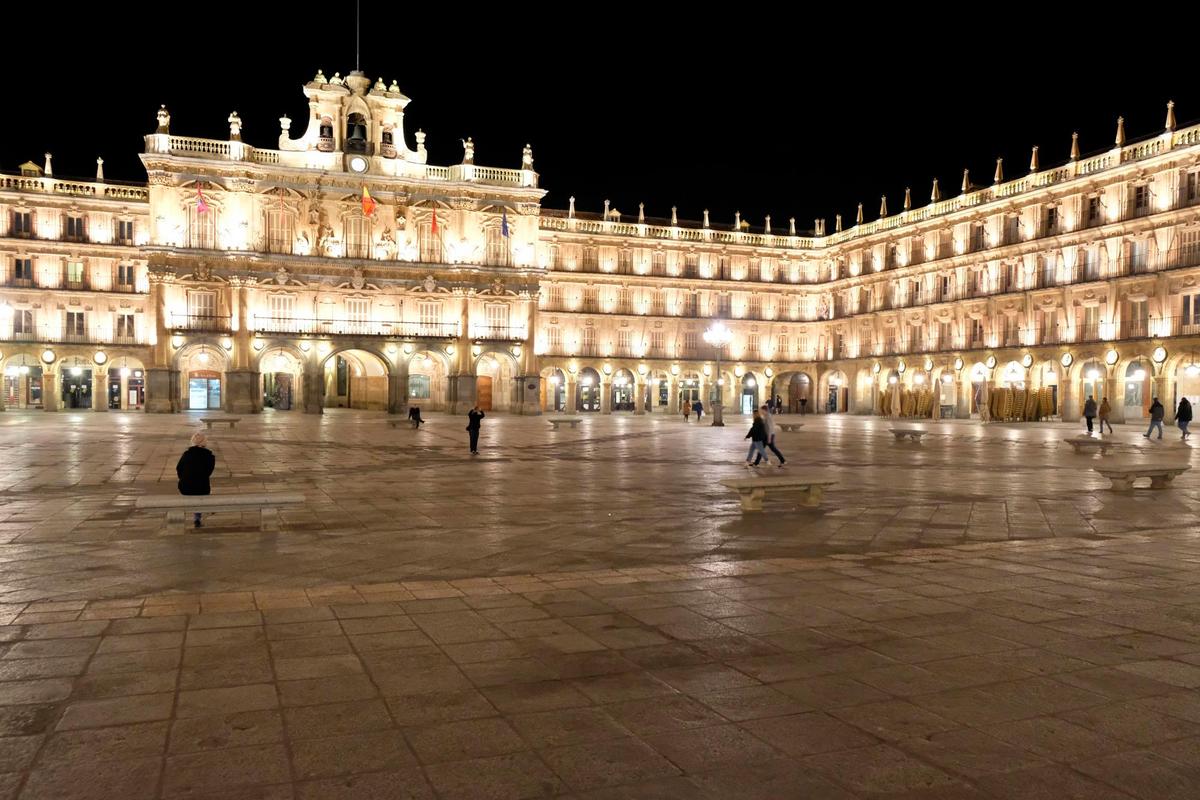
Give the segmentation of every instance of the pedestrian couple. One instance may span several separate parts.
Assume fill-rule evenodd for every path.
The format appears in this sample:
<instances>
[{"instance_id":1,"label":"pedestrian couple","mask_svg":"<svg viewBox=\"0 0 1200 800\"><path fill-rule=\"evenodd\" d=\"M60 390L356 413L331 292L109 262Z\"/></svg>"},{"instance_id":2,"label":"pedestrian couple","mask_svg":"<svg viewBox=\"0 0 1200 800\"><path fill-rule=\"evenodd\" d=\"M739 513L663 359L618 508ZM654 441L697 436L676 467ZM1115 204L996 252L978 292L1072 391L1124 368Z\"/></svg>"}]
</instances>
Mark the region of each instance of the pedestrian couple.
<instances>
[{"instance_id":1,"label":"pedestrian couple","mask_svg":"<svg viewBox=\"0 0 1200 800\"><path fill-rule=\"evenodd\" d=\"M769 465L769 458L766 451L768 447L779 460L778 467L782 468L787 461L775 444L775 426L773 418L767 405L753 412L753 422L750 430L745 438L752 440L746 459L746 466L750 468L758 465L761 461L765 461ZM755 456L754 461L750 460L751 456Z\"/></svg>"},{"instance_id":2,"label":"pedestrian couple","mask_svg":"<svg viewBox=\"0 0 1200 800\"><path fill-rule=\"evenodd\" d=\"M1098 415L1100 432L1102 436L1106 424L1110 433L1114 432L1109 419L1111 412L1111 407L1108 398L1104 397L1098 409L1094 397L1089 396L1084 405L1083 414L1086 422L1087 430L1089 434L1093 432L1093 421Z\"/></svg>"},{"instance_id":3,"label":"pedestrian couple","mask_svg":"<svg viewBox=\"0 0 1200 800\"><path fill-rule=\"evenodd\" d=\"M1180 399L1175 416L1175 421L1181 432L1181 439L1186 440L1190 435L1188 428L1193 417L1192 405L1186 397ZM1165 408L1156 396L1149 410L1151 420L1149 428L1143 436L1148 439L1156 427L1158 431L1157 439L1161 440L1163 436L1163 423L1165 415Z\"/></svg>"}]
</instances>

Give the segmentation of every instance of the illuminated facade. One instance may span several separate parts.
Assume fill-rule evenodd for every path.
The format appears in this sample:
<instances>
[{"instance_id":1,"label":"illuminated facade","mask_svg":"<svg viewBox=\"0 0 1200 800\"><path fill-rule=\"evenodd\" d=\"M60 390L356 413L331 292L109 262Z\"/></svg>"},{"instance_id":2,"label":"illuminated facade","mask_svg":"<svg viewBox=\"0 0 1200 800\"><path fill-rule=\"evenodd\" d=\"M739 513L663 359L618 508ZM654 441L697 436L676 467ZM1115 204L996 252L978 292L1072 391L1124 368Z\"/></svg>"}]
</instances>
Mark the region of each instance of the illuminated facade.
<instances>
[{"instance_id":1,"label":"illuminated facade","mask_svg":"<svg viewBox=\"0 0 1200 800\"><path fill-rule=\"evenodd\" d=\"M1066 164L1042 169L1035 149L1027 175L1005 181L999 162L991 185L977 189L965 174L959 195L942 200L936 183L929 204L888 215L884 200L878 219L799 234L794 221L774 226L691 224L606 209L595 216L543 209L531 150L527 145L515 170L476 166L470 139L455 167L429 166L423 133L404 133L405 98L394 83L319 74L303 88L310 106L303 134L291 139L291 120L283 117L277 150L245 145L235 111L227 142L174 136L166 108L145 145L146 187L60 181L33 164L0 179L1 245L6 271L0 306L6 406L178 409L218 407L241 414L268 406L317 412L334 405L399 411L409 404L459 413L474 404L523 414L552 410L675 413L683 403L714 400L716 355L702 334L715 318L734 331L721 360L725 406L743 412L777 394L792 411L881 413L891 391L936 386L939 413L976 415L992 391L1012 386L1049 396L1051 414L1074 419L1087 395L1109 396L1116 420L1142 417L1153 395L1172 408L1179 397L1200 397L1200 367L1192 362L1200 331L1200 127L1176 129L1172 108L1162 135L1128 145L1121 122L1111 149L1082 159L1075 141Z\"/></svg>"}]
</instances>

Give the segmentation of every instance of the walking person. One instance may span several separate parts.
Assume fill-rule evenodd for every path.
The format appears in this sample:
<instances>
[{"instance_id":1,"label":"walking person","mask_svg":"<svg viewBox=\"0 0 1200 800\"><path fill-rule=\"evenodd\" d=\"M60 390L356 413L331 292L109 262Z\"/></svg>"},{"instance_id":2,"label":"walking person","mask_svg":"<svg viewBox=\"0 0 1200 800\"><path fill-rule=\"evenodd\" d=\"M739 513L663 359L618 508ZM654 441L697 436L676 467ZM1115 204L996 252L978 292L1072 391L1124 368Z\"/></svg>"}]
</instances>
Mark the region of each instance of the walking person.
<instances>
[{"instance_id":1,"label":"walking person","mask_svg":"<svg viewBox=\"0 0 1200 800\"><path fill-rule=\"evenodd\" d=\"M1084 405L1083 414L1085 418L1087 430L1089 434L1093 432L1094 428L1094 421L1097 411L1097 405L1093 397L1089 396Z\"/></svg>"},{"instance_id":2,"label":"walking person","mask_svg":"<svg viewBox=\"0 0 1200 800\"><path fill-rule=\"evenodd\" d=\"M700 400L696 400L693 404L692 408L698 422L700 420L703 414L703 405Z\"/></svg>"},{"instance_id":3,"label":"walking person","mask_svg":"<svg viewBox=\"0 0 1200 800\"><path fill-rule=\"evenodd\" d=\"M418 429L420 425L424 423L424 421L421 416L421 411L419 407L415 406L409 408L408 416L413 429Z\"/></svg>"},{"instance_id":4,"label":"walking person","mask_svg":"<svg viewBox=\"0 0 1200 800\"><path fill-rule=\"evenodd\" d=\"M1114 432L1108 417L1111 415L1111 406L1107 397L1103 397L1098 411L1099 427L1100 434L1103 435L1106 424L1110 433Z\"/></svg>"},{"instance_id":5,"label":"walking person","mask_svg":"<svg viewBox=\"0 0 1200 800\"><path fill-rule=\"evenodd\" d=\"M746 458L746 467L751 468L758 463L757 459L752 464L751 457L756 454L769 465L769 458L765 449L767 438L766 427L759 410L753 411L753 423L745 438L752 440Z\"/></svg>"},{"instance_id":6,"label":"walking person","mask_svg":"<svg viewBox=\"0 0 1200 800\"><path fill-rule=\"evenodd\" d=\"M176 466L179 494L186 496L206 496L211 494L210 477L215 467L215 456L207 447L207 433L197 431L191 438L189 447L182 455ZM202 514L194 511L194 528L202 527Z\"/></svg>"},{"instance_id":7,"label":"walking person","mask_svg":"<svg viewBox=\"0 0 1200 800\"><path fill-rule=\"evenodd\" d=\"M469 433L470 445L470 453L474 455L478 455L478 442L480 430L480 422L485 416L484 412L476 405L468 412L469 421L466 429Z\"/></svg>"},{"instance_id":8,"label":"walking person","mask_svg":"<svg viewBox=\"0 0 1200 800\"><path fill-rule=\"evenodd\" d=\"M691 408L689 404L685 401L683 404L683 410L682 408L685 423L689 421L689 416L691 412Z\"/></svg>"},{"instance_id":9,"label":"walking person","mask_svg":"<svg viewBox=\"0 0 1200 800\"><path fill-rule=\"evenodd\" d=\"M1189 436L1188 427L1193 416L1191 402L1185 397L1180 399L1175 416L1176 422L1181 432L1181 439L1186 440Z\"/></svg>"},{"instance_id":10,"label":"walking person","mask_svg":"<svg viewBox=\"0 0 1200 800\"><path fill-rule=\"evenodd\" d=\"M778 467L782 467L786 462L785 458L775 445L775 425L773 416L767 406L762 406L763 420L767 438L765 445L775 454L779 461ZM756 458L754 464L756 467L760 459Z\"/></svg>"},{"instance_id":11,"label":"walking person","mask_svg":"<svg viewBox=\"0 0 1200 800\"><path fill-rule=\"evenodd\" d=\"M1149 439L1151 433L1157 426L1159 440L1163 439L1163 420L1165 415L1165 411L1164 407L1157 397L1154 397L1149 410L1151 419L1149 428L1143 438Z\"/></svg>"}]
</instances>

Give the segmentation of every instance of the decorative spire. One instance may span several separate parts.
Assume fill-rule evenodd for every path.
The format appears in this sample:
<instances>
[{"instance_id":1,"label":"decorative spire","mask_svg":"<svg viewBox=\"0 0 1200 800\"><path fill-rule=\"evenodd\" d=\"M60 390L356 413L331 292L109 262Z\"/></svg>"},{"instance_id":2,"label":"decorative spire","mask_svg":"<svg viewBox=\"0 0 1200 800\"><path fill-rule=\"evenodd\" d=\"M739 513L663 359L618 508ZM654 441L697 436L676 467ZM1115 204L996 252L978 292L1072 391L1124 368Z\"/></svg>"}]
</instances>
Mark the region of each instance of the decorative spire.
<instances>
[{"instance_id":1,"label":"decorative spire","mask_svg":"<svg viewBox=\"0 0 1200 800\"><path fill-rule=\"evenodd\" d=\"M707 229L710 227L709 218L709 210L704 208L703 215L703 228Z\"/></svg>"},{"instance_id":2,"label":"decorative spire","mask_svg":"<svg viewBox=\"0 0 1200 800\"><path fill-rule=\"evenodd\" d=\"M863 203L860 202L857 207L856 225L861 225L864 221L863 207Z\"/></svg>"},{"instance_id":3,"label":"decorative spire","mask_svg":"<svg viewBox=\"0 0 1200 800\"><path fill-rule=\"evenodd\" d=\"M814 234L818 236L824 235L824 220L819 218L814 219ZM791 235L795 236L794 223L794 217L792 221Z\"/></svg>"},{"instance_id":4,"label":"decorative spire","mask_svg":"<svg viewBox=\"0 0 1200 800\"><path fill-rule=\"evenodd\" d=\"M1074 161L1078 160L1080 156L1079 141L1079 136L1078 132L1072 132L1072 142L1070 152L1070 160Z\"/></svg>"},{"instance_id":5,"label":"decorative spire","mask_svg":"<svg viewBox=\"0 0 1200 800\"><path fill-rule=\"evenodd\" d=\"M677 207L672 206L671 211L671 226L676 227L678 224L677 211Z\"/></svg>"},{"instance_id":6,"label":"decorative spire","mask_svg":"<svg viewBox=\"0 0 1200 800\"><path fill-rule=\"evenodd\" d=\"M420 154L426 152L425 144L426 138L426 134L419 128L414 135L417 146L417 152Z\"/></svg>"},{"instance_id":7,"label":"decorative spire","mask_svg":"<svg viewBox=\"0 0 1200 800\"><path fill-rule=\"evenodd\" d=\"M881 195L880 217L881 219L887 216L887 204L886 195Z\"/></svg>"},{"instance_id":8,"label":"decorative spire","mask_svg":"<svg viewBox=\"0 0 1200 800\"><path fill-rule=\"evenodd\" d=\"M44 153L45 160L43 173L46 177L50 177L53 175L52 166L52 154L49 152Z\"/></svg>"},{"instance_id":9,"label":"decorative spire","mask_svg":"<svg viewBox=\"0 0 1200 800\"><path fill-rule=\"evenodd\" d=\"M156 114L158 125L156 132L158 134L169 134L170 115L164 103Z\"/></svg>"},{"instance_id":10,"label":"decorative spire","mask_svg":"<svg viewBox=\"0 0 1200 800\"><path fill-rule=\"evenodd\" d=\"M936 203L941 201L941 195L938 180L935 176L932 183L931 202Z\"/></svg>"},{"instance_id":11,"label":"decorative spire","mask_svg":"<svg viewBox=\"0 0 1200 800\"><path fill-rule=\"evenodd\" d=\"M1117 130L1115 140L1115 145L1118 147L1122 147L1126 144L1126 139L1124 127L1124 120L1123 116L1119 116L1117 122Z\"/></svg>"},{"instance_id":12,"label":"decorative spire","mask_svg":"<svg viewBox=\"0 0 1200 800\"><path fill-rule=\"evenodd\" d=\"M1040 168L1039 163L1039 146L1033 146L1032 148L1030 166L1030 172L1033 173L1037 172Z\"/></svg>"},{"instance_id":13,"label":"decorative spire","mask_svg":"<svg viewBox=\"0 0 1200 800\"><path fill-rule=\"evenodd\" d=\"M569 200L568 218L575 218L575 197L570 195Z\"/></svg>"},{"instance_id":14,"label":"decorative spire","mask_svg":"<svg viewBox=\"0 0 1200 800\"><path fill-rule=\"evenodd\" d=\"M796 236L795 218L792 216L789 220L789 236Z\"/></svg>"},{"instance_id":15,"label":"decorative spire","mask_svg":"<svg viewBox=\"0 0 1200 800\"><path fill-rule=\"evenodd\" d=\"M912 208L911 193L910 187L906 187L903 205L903 210L907 211Z\"/></svg>"},{"instance_id":16,"label":"decorative spire","mask_svg":"<svg viewBox=\"0 0 1200 800\"><path fill-rule=\"evenodd\" d=\"M969 169L963 169L963 178L961 188L961 192L965 194L970 191Z\"/></svg>"},{"instance_id":17,"label":"decorative spire","mask_svg":"<svg viewBox=\"0 0 1200 800\"><path fill-rule=\"evenodd\" d=\"M610 207L610 202L607 198L604 202L604 206L603 219L606 223L609 219Z\"/></svg>"},{"instance_id":18,"label":"decorative spire","mask_svg":"<svg viewBox=\"0 0 1200 800\"><path fill-rule=\"evenodd\" d=\"M841 232L843 229L842 217L841 214L835 214L835 232Z\"/></svg>"},{"instance_id":19,"label":"decorative spire","mask_svg":"<svg viewBox=\"0 0 1200 800\"><path fill-rule=\"evenodd\" d=\"M996 158L996 166L994 176L994 184L999 184L1003 182L1003 168L1002 166L1003 158Z\"/></svg>"},{"instance_id":20,"label":"decorative spire","mask_svg":"<svg viewBox=\"0 0 1200 800\"><path fill-rule=\"evenodd\" d=\"M96 162L97 166L96 171L96 182L104 182L104 175L103 166L104 162L102 157L97 157Z\"/></svg>"},{"instance_id":21,"label":"decorative spire","mask_svg":"<svg viewBox=\"0 0 1200 800\"><path fill-rule=\"evenodd\" d=\"M734 231L740 232L742 227L741 220L740 211L735 211L735 220Z\"/></svg>"},{"instance_id":22,"label":"decorative spire","mask_svg":"<svg viewBox=\"0 0 1200 800\"><path fill-rule=\"evenodd\" d=\"M285 114L279 118L279 122L281 127L282 134L287 134L290 130L292 120Z\"/></svg>"},{"instance_id":23,"label":"decorative spire","mask_svg":"<svg viewBox=\"0 0 1200 800\"><path fill-rule=\"evenodd\" d=\"M765 235L771 235L771 219L770 215L766 215L765 220L764 227L764 231Z\"/></svg>"},{"instance_id":24,"label":"decorative spire","mask_svg":"<svg viewBox=\"0 0 1200 800\"><path fill-rule=\"evenodd\" d=\"M645 224L644 203L639 203L638 222L640 224Z\"/></svg>"},{"instance_id":25,"label":"decorative spire","mask_svg":"<svg viewBox=\"0 0 1200 800\"><path fill-rule=\"evenodd\" d=\"M230 130L230 141L241 141L241 133L242 121L236 110L231 113L227 119Z\"/></svg>"},{"instance_id":26,"label":"decorative spire","mask_svg":"<svg viewBox=\"0 0 1200 800\"><path fill-rule=\"evenodd\" d=\"M1176 128L1176 121L1174 109L1175 105L1173 99L1167 102L1167 113L1165 127L1166 132L1173 132Z\"/></svg>"}]
</instances>

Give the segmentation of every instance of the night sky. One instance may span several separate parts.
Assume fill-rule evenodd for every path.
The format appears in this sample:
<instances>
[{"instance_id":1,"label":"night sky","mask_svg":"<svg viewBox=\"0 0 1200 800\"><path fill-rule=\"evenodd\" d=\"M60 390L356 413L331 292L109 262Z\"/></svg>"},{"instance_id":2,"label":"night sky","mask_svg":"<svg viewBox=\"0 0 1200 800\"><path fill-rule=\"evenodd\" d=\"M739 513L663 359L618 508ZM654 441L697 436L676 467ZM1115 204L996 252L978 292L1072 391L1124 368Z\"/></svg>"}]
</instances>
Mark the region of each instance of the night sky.
<instances>
[{"instance_id":1,"label":"night sky","mask_svg":"<svg viewBox=\"0 0 1200 800\"><path fill-rule=\"evenodd\" d=\"M971 26L954 32L951 17L882 19L865 4L843 4L833 16L817 18L811 11L761 13L761 5L732 5L719 13L681 4L671 12L614 4L527 5L499 4L489 12L461 4L410 5L363 0L362 70L398 84L411 101L405 118L408 146L417 128L426 131L431 164L459 163L462 137L474 137L477 164L516 168L523 144L531 142L547 207L564 208L573 193L580 211L600 211L606 198L629 219L645 201L647 216L667 216L675 204L682 219L698 219L708 207L715 227L730 227L736 209L756 227L768 213L778 233L794 215L801 231L840 212L849 226L862 200L867 221L877 218L881 193L896 214L909 184L917 207L928 202L931 179L939 176L944 198L958 193L964 166L976 185L990 185L997 155L1004 157L1006 179L1026 173L1031 145L1039 144L1043 169L1067 160L1072 130L1079 130L1084 155L1111 148L1119 113L1130 140L1162 131L1166 101L1174 98L1180 127L1200 119L1200 86L1185 38L1176 34L1167 7L1154 10L1131 30L1112 12L1095 29L1080 21L1090 7L1074 6L1073 20L1006 4L952 12ZM8 101L18 107L0 140L0 169L7 172L50 149L60 177L91 177L102 154L108 179L145 180L138 155L160 102L168 104L172 134L227 139L229 111L241 113L245 142L274 149L282 113L292 116L295 136L308 116L300 87L321 67L328 76L355 68L354 4L248 3L212 10L211 18L176 22L163 4L117 3L59 12L46 5L20 4L5 9L7 42L2 56ZM998 18L986 25L968 19L990 14Z\"/></svg>"}]
</instances>

